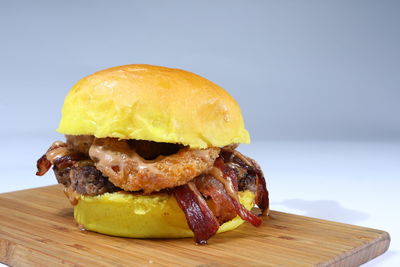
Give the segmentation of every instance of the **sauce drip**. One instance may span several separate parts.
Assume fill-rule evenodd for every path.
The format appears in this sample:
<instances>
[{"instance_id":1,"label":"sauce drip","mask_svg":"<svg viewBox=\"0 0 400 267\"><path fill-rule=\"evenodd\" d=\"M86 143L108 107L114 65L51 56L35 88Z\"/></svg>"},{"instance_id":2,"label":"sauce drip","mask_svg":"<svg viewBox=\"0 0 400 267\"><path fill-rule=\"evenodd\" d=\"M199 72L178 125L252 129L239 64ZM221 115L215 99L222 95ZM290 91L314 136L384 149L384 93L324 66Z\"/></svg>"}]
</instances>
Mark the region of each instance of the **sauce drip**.
<instances>
[{"instance_id":1,"label":"sauce drip","mask_svg":"<svg viewBox=\"0 0 400 267\"><path fill-rule=\"evenodd\" d=\"M73 190L71 186L67 187L66 186L63 190L64 193L67 197L71 204L72 205L74 206L78 204L79 201L81 196Z\"/></svg>"},{"instance_id":2,"label":"sauce drip","mask_svg":"<svg viewBox=\"0 0 400 267\"><path fill-rule=\"evenodd\" d=\"M146 160L141 157L135 152L128 147L122 147L121 151L116 151L108 149L102 145L94 144L90 148L89 153L90 157L96 162L97 160L97 165L101 165L106 168L117 169L121 170L125 169L125 167L128 161L132 161L136 162L138 170L142 170L147 169L153 173L157 173L160 171L152 165L164 156L160 156L153 160ZM118 165L118 168L112 168Z\"/></svg>"},{"instance_id":3,"label":"sauce drip","mask_svg":"<svg viewBox=\"0 0 400 267\"><path fill-rule=\"evenodd\" d=\"M209 172L210 176L211 175L224 185L225 190L226 190L230 197L237 201L239 201L237 193L234 188L234 187L233 183L229 180L225 179L222 172L219 168L215 167L213 167Z\"/></svg>"}]
</instances>

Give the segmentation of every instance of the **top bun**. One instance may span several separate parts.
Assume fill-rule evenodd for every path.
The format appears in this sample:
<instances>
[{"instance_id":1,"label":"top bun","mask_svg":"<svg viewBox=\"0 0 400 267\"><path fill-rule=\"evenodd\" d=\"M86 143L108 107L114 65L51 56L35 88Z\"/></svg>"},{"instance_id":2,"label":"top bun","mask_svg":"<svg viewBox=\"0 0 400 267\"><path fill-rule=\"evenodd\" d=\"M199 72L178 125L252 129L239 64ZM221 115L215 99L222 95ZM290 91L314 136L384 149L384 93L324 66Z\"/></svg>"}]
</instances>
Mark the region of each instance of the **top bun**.
<instances>
[{"instance_id":1,"label":"top bun","mask_svg":"<svg viewBox=\"0 0 400 267\"><path fill-rule=\"evenodd\" d=\"M62 118L57 131L64 134L73 135L93 135L99 138L112 137L123 139L134 139L183 144L195 148L218 147L236 143L250 143L250 137L245 128L240 108L237 103L225 90L208 80L193 73L182 70L149 65L126 65L111 68L97 72L80 80L71 90L65 100L62 111Z\"/></svg>"}]
</instances>

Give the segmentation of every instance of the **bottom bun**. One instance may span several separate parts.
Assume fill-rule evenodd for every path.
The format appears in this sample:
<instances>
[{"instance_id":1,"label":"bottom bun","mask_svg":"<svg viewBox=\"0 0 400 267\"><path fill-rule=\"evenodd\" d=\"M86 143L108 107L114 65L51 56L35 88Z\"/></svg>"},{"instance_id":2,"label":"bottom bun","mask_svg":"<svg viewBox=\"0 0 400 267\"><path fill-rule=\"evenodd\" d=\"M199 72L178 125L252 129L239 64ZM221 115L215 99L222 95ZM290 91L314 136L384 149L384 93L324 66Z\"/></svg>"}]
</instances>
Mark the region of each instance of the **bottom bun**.
<instances>
[{"instance_id":1,"label":"bottom bun","mask_svg":"<svg viewBox=\"0 0 400 267\"><path fill-rule=\"evenodd\" d=\"M86 196L82 196L74 209L74 216L77 223L85 229L92 231L109 235L126 237L143 238L173 238L192 237L193 233L188 226L185 216L178 204L175 198L172 194L160 193L146 196L133 194L115 192L117 193L107 193L97 196L90 197ZM245 191L238 194L241 203L249 210L254 206L254 193L250 191ZM217 233L228 231L236 228L244 222L238 215L237 217L221 225Z\"/></svg>"}]
</instances>

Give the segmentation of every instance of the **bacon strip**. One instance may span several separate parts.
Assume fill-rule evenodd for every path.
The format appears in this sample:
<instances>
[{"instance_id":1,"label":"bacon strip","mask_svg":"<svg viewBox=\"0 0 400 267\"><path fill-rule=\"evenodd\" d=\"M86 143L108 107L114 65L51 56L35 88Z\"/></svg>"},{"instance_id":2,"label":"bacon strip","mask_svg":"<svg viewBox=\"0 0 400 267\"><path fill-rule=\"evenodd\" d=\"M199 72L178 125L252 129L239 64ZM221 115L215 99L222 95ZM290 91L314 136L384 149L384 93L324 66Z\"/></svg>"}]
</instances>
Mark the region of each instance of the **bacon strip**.
<instances>
[{"instance_id":1,"label":"bacon strip","mask_svg":"<svg viewBox=\"0 0 400 267\"><path fill-rule=\"evenodd\" d=\"M199 191L206 199L210 198L212 202L209 206L215 216L218 220L220 225L235 218L237 215L236 209L225 189L223 184L216 179L211 175L203 175L194 179L194 183Z\"/></svg>"},{"instance_id":2,"label":"bacon strip","mask_svg":"<svg viewBox=\"0 0 400 267\"><path fill-rule=\"evenodd\" d=\"M39 176L43 176L50 168L52 164L52 163L47 157L47 153L51 152L51 151L61 147L65 147L66 145L66 144L60 141L55 141L46 152L37 162L37 170L36 175Z\"/></svg>"},{"instance_id":3,"label":"bacon strip","mask_svg":"<svg viewBox=\"0 0 400 267\"><path fill-rule=\"evenodd\" d=\"M77 153L73 153L71 154L62 156L54 160L53 165L58 169L65 169L65 168L74 166L78 161L83 159L84 157L84 155Z\"/></svg>"},{"instance_id":4,"label":"bacon strip","mask_svg":"<svg viewBox=\"0 0 400 267\"><path fill-rule=\"evenodd\" d=\"M256 162L255 171L257 177L256 182L256 187L257 187L255 203L260 209L262 213L262 215L268 214L269 212L269 194L266 188L266 184L264 176L260 168Z\"/></svg>"},{"instance_id":5,"label":"bacon strip","mask_svg":"<svg viewBox=\"0 0 400 267\"><path fill-rule=\"evenodd\" d=\"M231 200L235 207L237 213L242 219L247 221L256 226L261 225L262 221L259 217L255 215L244 207L239 201L237 194L237 190L238 186L237 177L235 173L232 169L225 165L221 157L215 161L215 166L218 168L213 168L210 173L219 181L224 184L226 190L231 198ZM221 170L219 174L217 170Z\"/></svg>"},{"instance_id":6,"label":"bacon strip","mask_svg":"<svg viewBox=\"0 0 400 267\"><path fill-rule=\"evenodd\" d=\"M208 239L216 233L219 227L219 223L208 206L206 202L197 189L195 185L191 181L190 183L174 188L174 194L176 198L179 205L185 214L188 224L190 228L193 232L196 243L201 244L206 244Z\"/></svg>"},{"instance_id":7,"label":"bacon strip","mask_svg":"<svg viewBox=\"0 0 400 267\"><path fill-rule=\"evenodd\" d=\"M50 168L52 164L51 163L47 158L45 153L37 162L37 170L36 175L39 176L43 176Z\"/></svg>"},{"instance_id":8,"label":"bacon strip","mask_svg":"<svg viewBox=\"0 0 400 267\"><path fill-rule=\"evenodd\" d=\"M71 153L67 148L67 144L60 141L55 141L50 147L47 151L37 162L37 171L35 175L42 176L50 169L51 165L55 166L59 169L64 169L64 168L73 166L77 161L77 160L81 159L85 157L82 153Z\"/></svg>"},{"instance_id":9,"label":"bacon strip","mask_svg":"<svg viewBox=\"0 0 400 267\"><path fill-rule=\"evenodd\" d=\"M244 158L251 164L252 168L250 171L254 173L256 176L256 194L255 203L260 209L262 213L262 215L268 214L269 210L269 194L266 187L266 181L260 166L258 164L254 159L247 157L241 154L237 151L234 152L238 154L239 154Z\"/></svg>"},{"instance_id":10,"label":"bacon strip","mask_svg":"<svg viewBox=\"0 0 400 267\"><path fill-rule=\"evenodd\" d=\"M236 163L247 169L249 173L255 174L256 178L256 194L255 203L260 209L263 215L268 214L269 210L269 195L266 187L266 183L265 178L261 169L257 162L251 158L244 155L239 152L239 151L228 148L224 150L222 154L226 160L230 161L234 161L236 156Z\"/></svg>"}]
</instances>

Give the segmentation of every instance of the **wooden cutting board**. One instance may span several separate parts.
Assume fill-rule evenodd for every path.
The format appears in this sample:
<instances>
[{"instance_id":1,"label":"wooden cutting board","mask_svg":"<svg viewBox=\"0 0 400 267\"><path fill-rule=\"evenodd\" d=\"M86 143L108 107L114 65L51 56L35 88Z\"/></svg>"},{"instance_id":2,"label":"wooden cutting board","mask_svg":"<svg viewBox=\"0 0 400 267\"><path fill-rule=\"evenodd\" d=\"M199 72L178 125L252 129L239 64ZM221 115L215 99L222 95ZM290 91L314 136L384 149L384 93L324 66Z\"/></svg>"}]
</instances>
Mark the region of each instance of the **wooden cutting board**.
<instances>
[{"instance_id":1,"label":"wooden cutting board","mask_svg":"<svg viewBox=\"0 0 400 267\"><path fill-rule=\"evenodd\" d=\"M357 266L370 260L387 251L390 241L389 234L383 231L273 211L269 217L265 219L261 227L256 228L246 223L233 231L214 236L206 246L195 245L192 239L133 239L108 236L78 229L73 219L73 210L58 185L40 188L0 194L0 262L13 266L55 266L59 265L74 266L185 266L207 267L230 266Z\"/></svg>"}]
</instances>

